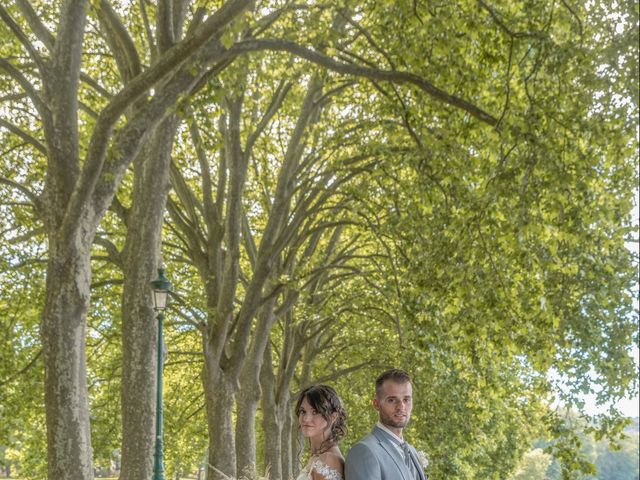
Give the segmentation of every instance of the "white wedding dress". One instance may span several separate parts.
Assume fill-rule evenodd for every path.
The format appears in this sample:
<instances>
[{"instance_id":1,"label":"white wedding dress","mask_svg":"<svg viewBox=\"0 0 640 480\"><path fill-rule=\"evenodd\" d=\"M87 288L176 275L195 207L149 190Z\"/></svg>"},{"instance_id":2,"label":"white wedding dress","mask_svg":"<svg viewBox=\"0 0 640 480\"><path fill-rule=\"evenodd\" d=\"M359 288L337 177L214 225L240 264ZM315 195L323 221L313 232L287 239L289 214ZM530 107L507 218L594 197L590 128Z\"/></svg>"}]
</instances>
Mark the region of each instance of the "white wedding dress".
<instances>
[{"instance_id":1,"label":"white wedding dress","mask_svg":"<svg viewBox=\"0 0 640 480\"><path fill-rule=\"evenodd\" d=\"M326 480L343 480L343 476L337 471L323 462L317 457L312 457L306 467L301 471L296 480L312 480L311 473L314 469L318 473L324 476Z\"/></svg>"}]
</instances>

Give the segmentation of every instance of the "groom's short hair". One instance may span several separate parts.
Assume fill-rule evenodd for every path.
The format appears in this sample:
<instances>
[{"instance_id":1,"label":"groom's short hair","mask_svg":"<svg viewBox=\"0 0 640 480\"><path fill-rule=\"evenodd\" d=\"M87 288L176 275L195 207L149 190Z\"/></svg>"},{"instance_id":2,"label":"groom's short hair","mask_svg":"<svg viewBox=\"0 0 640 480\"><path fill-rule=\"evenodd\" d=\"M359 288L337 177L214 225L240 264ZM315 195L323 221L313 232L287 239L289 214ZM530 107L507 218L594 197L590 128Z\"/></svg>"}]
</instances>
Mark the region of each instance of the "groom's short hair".
<instances>
[{"instance_id":1,"label":"groom's short hair","mask_svg":"<svg viewBox=\"0 0 640 480\"><path fill-rule=\"evenodd\" d=\"M382 387L384 383L389 380L399 384L410 383L412 382L410 375L405 371L401 369L395 369L395 368L386 371L379 375L375 382L376 390L376 397L380 397L382 394Z\"/></svg>"}]
</instances>

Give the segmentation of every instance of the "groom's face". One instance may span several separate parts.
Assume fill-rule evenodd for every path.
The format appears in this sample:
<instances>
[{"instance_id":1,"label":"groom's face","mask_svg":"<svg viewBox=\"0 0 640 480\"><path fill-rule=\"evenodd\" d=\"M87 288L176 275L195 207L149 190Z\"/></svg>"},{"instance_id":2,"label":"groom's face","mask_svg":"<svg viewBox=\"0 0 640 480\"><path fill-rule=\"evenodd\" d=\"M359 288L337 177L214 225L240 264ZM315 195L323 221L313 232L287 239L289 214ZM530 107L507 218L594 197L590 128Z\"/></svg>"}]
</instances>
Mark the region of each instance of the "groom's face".
<instances>
[{"instance_id":1,"label":"groom's face","mask_svg":"<svg viewBox=\"0 0 640 480\"><path fill-rule=\"evenodd\" d=\"M379 412L380 422L384 425L395 430L401 430L406 426L410 418L412 407L412 386L410 382L402 383L397 383L391 380L387 380L383 384L380 392L373 401L374 408Z\"/></svg>"}]
</instances>

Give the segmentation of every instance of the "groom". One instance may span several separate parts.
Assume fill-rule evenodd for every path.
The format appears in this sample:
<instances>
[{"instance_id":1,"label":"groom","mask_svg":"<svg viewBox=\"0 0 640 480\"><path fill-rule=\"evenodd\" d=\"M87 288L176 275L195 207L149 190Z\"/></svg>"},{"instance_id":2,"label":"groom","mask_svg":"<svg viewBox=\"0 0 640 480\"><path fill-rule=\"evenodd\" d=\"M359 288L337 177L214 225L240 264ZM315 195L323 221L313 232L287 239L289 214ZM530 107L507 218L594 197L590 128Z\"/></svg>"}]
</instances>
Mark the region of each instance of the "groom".
<instances>
[{"instance_id":1,"label":"groom","mask_svg":"<svg viewBox=\"0 0 640 480\"><path fill-rule=\"evenodd\" d=\"M410 376L404 370L392 369L381 374L376 381L376 394L372 404L379 413L379 421L371 433L353 446L347 456L345 468L345 480L427 480L418 460L417 451L403 440L403 430L409 421L412 408L412 385Z\"/></svg>"}]
</instances>

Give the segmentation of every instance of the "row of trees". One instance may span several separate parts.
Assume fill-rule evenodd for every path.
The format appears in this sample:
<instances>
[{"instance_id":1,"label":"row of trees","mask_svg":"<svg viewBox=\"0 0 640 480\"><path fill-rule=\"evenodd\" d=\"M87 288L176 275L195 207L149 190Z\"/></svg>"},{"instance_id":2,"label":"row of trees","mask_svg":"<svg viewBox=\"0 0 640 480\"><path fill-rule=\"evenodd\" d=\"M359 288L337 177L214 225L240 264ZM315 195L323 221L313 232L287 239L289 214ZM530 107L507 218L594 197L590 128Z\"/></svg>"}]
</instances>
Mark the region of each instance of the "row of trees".
<instances>
[{"instance_id":1,"label":"row of trees","mask_svg":"<svg viewBox=\"0 0 640 480\"><path fill-rule=\"evenodd\" d=\"M155 331L148 287L162 256L176 288L167 328L167 462L172 470L189 469L208 451L208 479L257 471L269 464L272 479L296 474L301 447L290 411L296 391L314 380L335 383L349 408L351 429L346 448L370 427L374 413L366 407L375 373L390 365L405 365L414 374L417 392L412 437L430 454L432 478L503 478L515 468L531 440L547 433L566 473L588 468L575 459L575 432L549 407L554 393L569 403L594 390L602 401L615 400L638 388L629 347L637 341L637 315L632 308L636 263L623 243L633 232L629 219L637 177L637 93L636 16L631 5L578 5L541 1L493 5L481 0L440 6L429 2L276 2L159 0L154 2L16 0L0 7L0 29L2 241L0 443L20 452L20 468L33 477L45 475L51 479L92 479L94 466L121 450L122 480L150 478L154 445ZM613 411L599 422L602 433L615 437L625 423ZM549 371L566 380L562 390L550 380Z\"/></svg>"}]
</instances>

